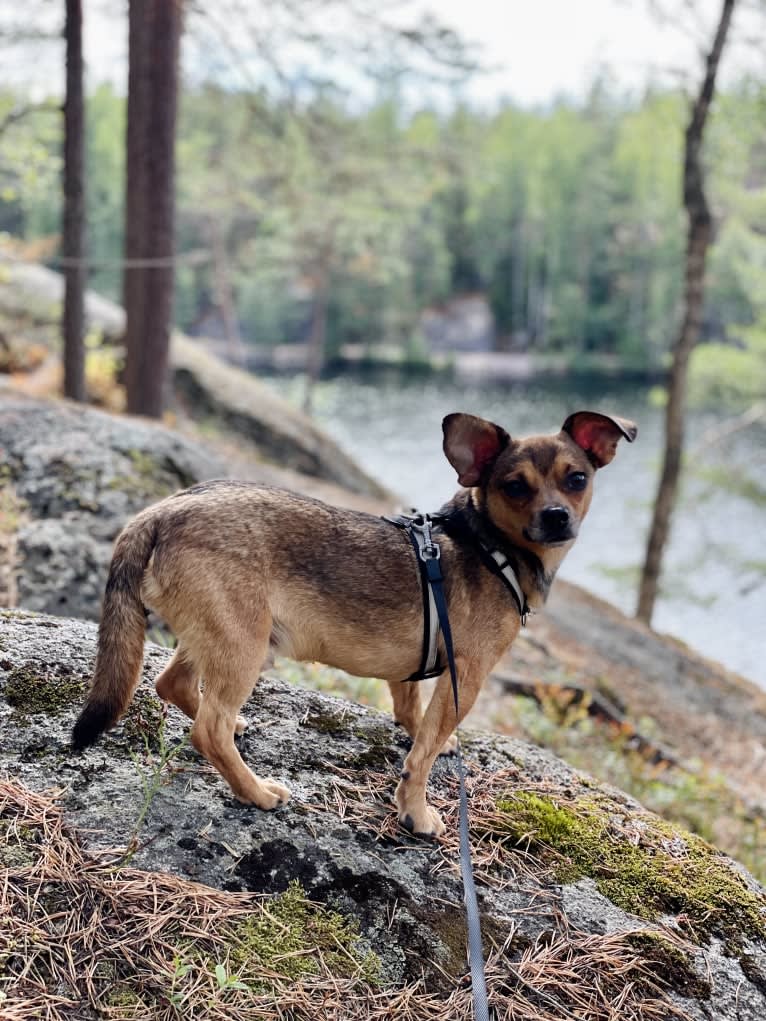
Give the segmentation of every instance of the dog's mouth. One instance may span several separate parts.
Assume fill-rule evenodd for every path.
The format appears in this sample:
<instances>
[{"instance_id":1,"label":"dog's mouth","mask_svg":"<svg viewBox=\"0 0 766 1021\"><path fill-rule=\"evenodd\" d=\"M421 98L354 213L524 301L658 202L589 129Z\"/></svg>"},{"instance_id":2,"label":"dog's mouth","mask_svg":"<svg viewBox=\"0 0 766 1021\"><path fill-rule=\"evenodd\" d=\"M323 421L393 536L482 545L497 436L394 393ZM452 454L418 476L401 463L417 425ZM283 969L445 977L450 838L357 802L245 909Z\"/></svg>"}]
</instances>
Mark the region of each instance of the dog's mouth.
<instances>
[{"instance_id":1,"label":"dog's mouth","mask_svg":"<svg viewBox=\"0 0 766 1021\"><path fill-rule=\"evenodd\" d=\"M566 528L558 530L554 532L535 528L530 529L524 528L522 534L527 541L537 545L552 547L561 546L574 540L578 533L568 525Z\"/></svg>"}]
</instances>

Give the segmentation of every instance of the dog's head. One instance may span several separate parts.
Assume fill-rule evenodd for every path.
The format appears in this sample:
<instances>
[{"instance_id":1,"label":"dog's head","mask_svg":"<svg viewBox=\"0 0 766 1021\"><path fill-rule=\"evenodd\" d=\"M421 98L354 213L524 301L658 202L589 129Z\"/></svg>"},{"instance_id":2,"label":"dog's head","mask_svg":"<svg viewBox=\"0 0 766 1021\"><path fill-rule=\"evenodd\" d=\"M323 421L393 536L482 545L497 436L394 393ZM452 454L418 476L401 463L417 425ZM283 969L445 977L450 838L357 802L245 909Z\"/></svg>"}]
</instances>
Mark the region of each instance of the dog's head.
<instances>
[{"instance_id":1,"label":"dog's head","mask_svg":"<svg viewBox=\"0 0 766 1021\"><path fill-rule=\"evenodd\" d=\"M558 434L514 439L501 427L476 416L460 413L448 415L443 422L445 455L457 472L461 485L480 489L476 503L489 517L494 526L510 538L514 544L541 554L548 548L567 546L573 542L590 504L594 473L613 459L620 437L632 442L637 434L637 425L625 419L588 411L580 411L569 416Z\"/></svg>"}]
</instances>

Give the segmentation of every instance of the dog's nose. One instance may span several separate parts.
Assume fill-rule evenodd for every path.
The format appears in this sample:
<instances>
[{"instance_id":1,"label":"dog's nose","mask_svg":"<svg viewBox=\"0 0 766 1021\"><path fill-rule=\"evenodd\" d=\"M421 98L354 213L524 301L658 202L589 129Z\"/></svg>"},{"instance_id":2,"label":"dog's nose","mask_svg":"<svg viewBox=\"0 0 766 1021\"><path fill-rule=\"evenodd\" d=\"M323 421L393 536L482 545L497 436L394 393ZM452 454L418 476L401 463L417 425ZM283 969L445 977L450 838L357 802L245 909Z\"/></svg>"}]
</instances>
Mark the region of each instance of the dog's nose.
<instances>
[{"instance_id":1,"label":"dog's nose","mask_svg":"<svg viewBox=\"0 0 766 1021\"><path fill-rule=\"evenodd\" d=\"M541 518L542 524L547 533L556 533L562 531L569 524L569 513L566 508L558 506L544 508L541 513Z\"/></svg>"}]
</instances>

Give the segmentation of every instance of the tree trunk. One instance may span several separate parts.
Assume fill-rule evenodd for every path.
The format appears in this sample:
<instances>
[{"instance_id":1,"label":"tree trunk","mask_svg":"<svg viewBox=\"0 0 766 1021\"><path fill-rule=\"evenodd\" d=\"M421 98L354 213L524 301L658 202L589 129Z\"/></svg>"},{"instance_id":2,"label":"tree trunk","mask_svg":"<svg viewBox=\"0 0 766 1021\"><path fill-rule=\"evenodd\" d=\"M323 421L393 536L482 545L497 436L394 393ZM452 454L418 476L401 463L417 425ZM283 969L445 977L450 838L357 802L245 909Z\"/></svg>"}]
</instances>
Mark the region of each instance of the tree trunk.
<instances>
[{"instance_id":1,"label":"tree trunk","mask_svg":"<svg viewBox=\"0 0 766 1021\"><path fill-rule=\"evenodd\" d=\"M321 268L317 274L307 355L307 374L303 405L303 409L306 414L311 414L314 387L320 378L324 364L327 315L328 281L326 269Z\"/></svg>"},{"instance_id":2,"label":"tree trunk","mask_svg":"<svg viewBox=\"0 0 766 1021\"><path fill-rule=\"evenodd\" d=\"M656 499L640 587L637 617L650 624L657 596L663 553L667 542L673 510L675 505L682 462L688 364L691 353L699 337L704 305L704 283L706 256L711 234L711 216L704 188L704 177L701 157L704 132L710 105L714 94L716 76L736 0L724 0L713 44L707 57L705 73L699 93L693 105L685 136L685 151L683 185L683 198L689 221L685 277L685 306L682 324L674 349L667 390L664 461Z\"/></svg>"},{"instance_id":3,"label":"tree trunk","mask_svg":"<svg viewBox=\"0 0 766 1021\"><path fill-rule=\"evenodd\" d=\"M175 132L178 78L178 60L182 18L182 0L130 0L129 85L137 89L133 104L128 106L126 229L126 365L127 411L159 418L163 411L170 341L174 280L174 228ZM140 268L132 268L130 259L141 260Z\"/></svg>"},{"instance_id":4,"label":"tree trunk","mask_svg":"<svg viewBox=\"0 0 766 1021\"><path fill-rule=\"evenodd\" d=\"M64 183L62 242L65 285L62 326L64 358L64 395L78 401L86 401L84 339L84 295L86 276L85 264L84 141L83 57L82 42L82 0L66 0L65 42L66 50L66 92L64 108Z\"/></svg>"},{"instance_id":5,"label":"tree trunk","mask_svg":"<svg viewBox=\"0 0 766 1021\"><path fill-rule=\"evenodd\" d=\"M213 215L208 221L208 234L212 248L215 300L222 320L229 359L233 364L243 366L247 360L241 335L235 297L231 283L231 273L223 230L219 218Z\"/></svg>"},{"instance_id":6,"label":"tree trunk","mask_svg":"<svg viewBox=\"0 0 766 1021\"><path fill-rule=\"evenodd\" d=\"M130 0L128 8L128 47L129 51L127 111L125 146L126 153L124 245L123 302L126 313L125 351L135 350L141 343L142 320L143 268L140 264L142 252L144 211L143 204L146 196L145 175L145 135L146 111L149 103L147 73L149 25L147 0ZM125 373L127 388L132 391L138 383L132 378L140 362L134 358L128 358Z\"/></svg>"}]
</instances>

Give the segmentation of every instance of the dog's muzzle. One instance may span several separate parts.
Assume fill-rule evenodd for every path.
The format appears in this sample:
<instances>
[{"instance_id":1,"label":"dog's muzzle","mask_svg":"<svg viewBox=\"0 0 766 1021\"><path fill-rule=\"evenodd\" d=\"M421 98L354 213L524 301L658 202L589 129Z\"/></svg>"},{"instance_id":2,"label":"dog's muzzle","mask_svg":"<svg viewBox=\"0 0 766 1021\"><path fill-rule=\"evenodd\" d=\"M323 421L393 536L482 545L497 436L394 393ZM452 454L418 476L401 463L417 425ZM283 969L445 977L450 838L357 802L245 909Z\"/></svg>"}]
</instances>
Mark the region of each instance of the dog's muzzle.
<instances>
[{"instance_id":1,"label":"dog's muzzle","mask_svg":"<svg viewBox=\"0 0 766 1021\"><path fill-rule=\"evenodd\" d=\"M558 545L575 539L577 535L577 522L572 517L568 509L562 506L549 506L540 511L533 525L524 531L525 536L528 540L541 545Z\"/></svg>"}]
</instances>

